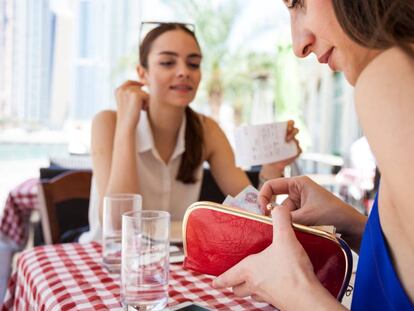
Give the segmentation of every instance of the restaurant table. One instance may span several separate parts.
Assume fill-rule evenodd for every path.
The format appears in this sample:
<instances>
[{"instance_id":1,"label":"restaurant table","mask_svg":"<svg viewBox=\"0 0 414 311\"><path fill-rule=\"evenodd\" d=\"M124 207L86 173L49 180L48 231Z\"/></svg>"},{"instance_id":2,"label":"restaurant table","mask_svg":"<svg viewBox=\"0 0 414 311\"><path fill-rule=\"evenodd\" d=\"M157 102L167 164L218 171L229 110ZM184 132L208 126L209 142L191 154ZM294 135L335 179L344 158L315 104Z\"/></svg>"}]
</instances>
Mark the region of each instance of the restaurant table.
<instances>
[{"instance_id":1,"label":"restaurant table","mask_svg":"<svg viewBox=\"0 0 414 311\"><path fill-rule=\"evenodd\" d=\"M11 243L18 249L22 249L26 245L28 234L30 216L33 210L37 208L37 201L38 203L37 194L38 190L37 186L39 182L39 178L30 178L20 184L12 190L10 192L7 198L0 226L0 232L3 239Z\"/></svg>"},{"instance_id":2,"label":"restaurant table","mask_svg":"<svg viewBox=\"0 0 414 311\"><path fill-rule=\"evenodd\" d=\"M33 211L38 209L38 195L37 197L39 178L30 178L15 187L8 195L4 209L3 217L0 222L0 233L3 239L9 243L11 248L15 250L23 249L26 244L29 230L30 220L30 216ZM181 228L182 221L172 221L171 226L171 239L174 241L179 241L182 239Z\"/></svg>"},{"instance_id":3,"label":"restaurant table","mask_svg":"<svg viewBox=\"0 0 414 311\"><path fill-rule=\"evenodd\" d=\"M101 247L99 243L93 242L86 244L72 243L41 246L22 252L18 258L16 270L10 279L2 310L122 310L120 299L120 278L118 274L109 274L102 264ZM181 264L170 264L169 295L168 306L173 306L184 301L191 301L212 310L275 310L270 305L256 302L250 298L243 299L235 297L230 290L217 290L211 287L211 283L214 277L193 272L183 269Z\"/></svg>"}]
</instances>

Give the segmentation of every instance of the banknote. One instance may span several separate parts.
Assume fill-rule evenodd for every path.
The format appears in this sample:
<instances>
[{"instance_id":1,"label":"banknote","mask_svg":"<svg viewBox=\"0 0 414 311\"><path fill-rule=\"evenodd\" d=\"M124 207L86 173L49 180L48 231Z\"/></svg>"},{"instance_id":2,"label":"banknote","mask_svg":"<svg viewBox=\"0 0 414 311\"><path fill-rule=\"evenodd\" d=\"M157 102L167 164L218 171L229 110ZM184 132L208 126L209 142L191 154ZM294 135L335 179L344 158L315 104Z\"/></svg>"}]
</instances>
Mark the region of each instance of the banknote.
<instances>
[{"instance_id":1,"label":"banknote","mask_svg":"<svg viewBox=\"0 0 414 311\"><path fill-rule=\"evenodd\" d=\"M258 203L258 195L259 191L255 188L250 185L244 189L235 197L228 195L222 204L242 209L249 212L262 215L264 214L261 209Z\"/></svg>"}]
</instances>

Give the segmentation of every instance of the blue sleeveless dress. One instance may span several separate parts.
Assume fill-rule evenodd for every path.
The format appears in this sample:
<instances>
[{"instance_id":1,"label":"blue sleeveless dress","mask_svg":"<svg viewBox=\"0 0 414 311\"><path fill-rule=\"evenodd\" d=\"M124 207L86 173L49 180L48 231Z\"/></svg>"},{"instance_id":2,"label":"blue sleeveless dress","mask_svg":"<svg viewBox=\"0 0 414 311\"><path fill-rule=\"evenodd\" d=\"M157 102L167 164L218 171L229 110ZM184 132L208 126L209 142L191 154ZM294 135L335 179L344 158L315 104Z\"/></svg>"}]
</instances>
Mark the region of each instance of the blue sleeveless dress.
<instances>
[{"instance_id":1,"label":"blue sleeveless dress","mask_svg":"<svg viewBox=\"0 0 414 311\"><path fill-rule=\"evenodd\" d=\"M363 235L356 277L351 310L396 310L400 311L405 310L414 310L414 307L402 286L399 280L391 260L390 254L381 227L378 210L378 195L377 195Z\"/></svg>"}]
</instances>

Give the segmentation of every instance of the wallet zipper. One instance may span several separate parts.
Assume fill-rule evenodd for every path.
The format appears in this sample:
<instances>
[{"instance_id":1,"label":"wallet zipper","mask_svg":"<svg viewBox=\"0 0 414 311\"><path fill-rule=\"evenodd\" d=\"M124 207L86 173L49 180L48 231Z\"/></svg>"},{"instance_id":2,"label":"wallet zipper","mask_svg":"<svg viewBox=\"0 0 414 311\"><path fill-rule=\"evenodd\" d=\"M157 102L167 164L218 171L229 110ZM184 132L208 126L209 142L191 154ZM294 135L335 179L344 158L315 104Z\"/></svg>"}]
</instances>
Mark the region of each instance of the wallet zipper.
<instances>
[{"instance_id":1,"label":"wallet zipper","mask_svg":"<svg viewBox=\"0 0 414 311\"><path fill-rule=\"evenodd\" d=\"M185 255L187 255L186 238L186 229L188 218L192 211L199 209L205 209L218 211L223 212L227 214L241 216L244 218L255 220L264 223L272 225L272 221L271 217L252 213L236 208L212 202L204 201L200 201L192 204L187 210L184 216L182 226L183 243L183 247ZM340 244L335 235L320 229L314 228L308 226L292 223L292 226L296 229L303 232L317 235L330 240L340 245Z\"/></svg>"}]
</instances>

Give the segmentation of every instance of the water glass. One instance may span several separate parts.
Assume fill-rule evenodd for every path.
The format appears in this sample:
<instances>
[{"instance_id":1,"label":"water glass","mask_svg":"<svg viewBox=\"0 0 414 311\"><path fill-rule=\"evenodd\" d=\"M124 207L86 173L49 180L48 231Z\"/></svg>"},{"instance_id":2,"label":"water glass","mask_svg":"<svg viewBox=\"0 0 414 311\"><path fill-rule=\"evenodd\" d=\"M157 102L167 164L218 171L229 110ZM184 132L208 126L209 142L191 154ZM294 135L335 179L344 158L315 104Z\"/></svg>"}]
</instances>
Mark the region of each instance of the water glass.
<instances>
[{"instance_id":1,"label":"water glass","mask_svg":"<svg viewBox=\"0 0 414 311\"><path fill-rule=\"evenodd\" d=\"M102 242L103 246L102 251L104 266L112 273L119 273L121 265L121 238L122 232L121 228L122 224L122 214L133 211L140 211L142 207L142 197L137 194L113 194L104 197L103 204L103 238Z\"/></svg>"},{"instance_id":2,"label":"water glass","mask_svg":"<svg viewBox=\"0 0 414 311\"><path fill-rule=\"evenodd\" d=\"M125 310L162 310L166 307L168 300L169 255L170 213L163 211L156 211L144 210L146 211L126 213L122 217L122 255L121 278L121 299Z\"/></svg>"}]
</instances>

